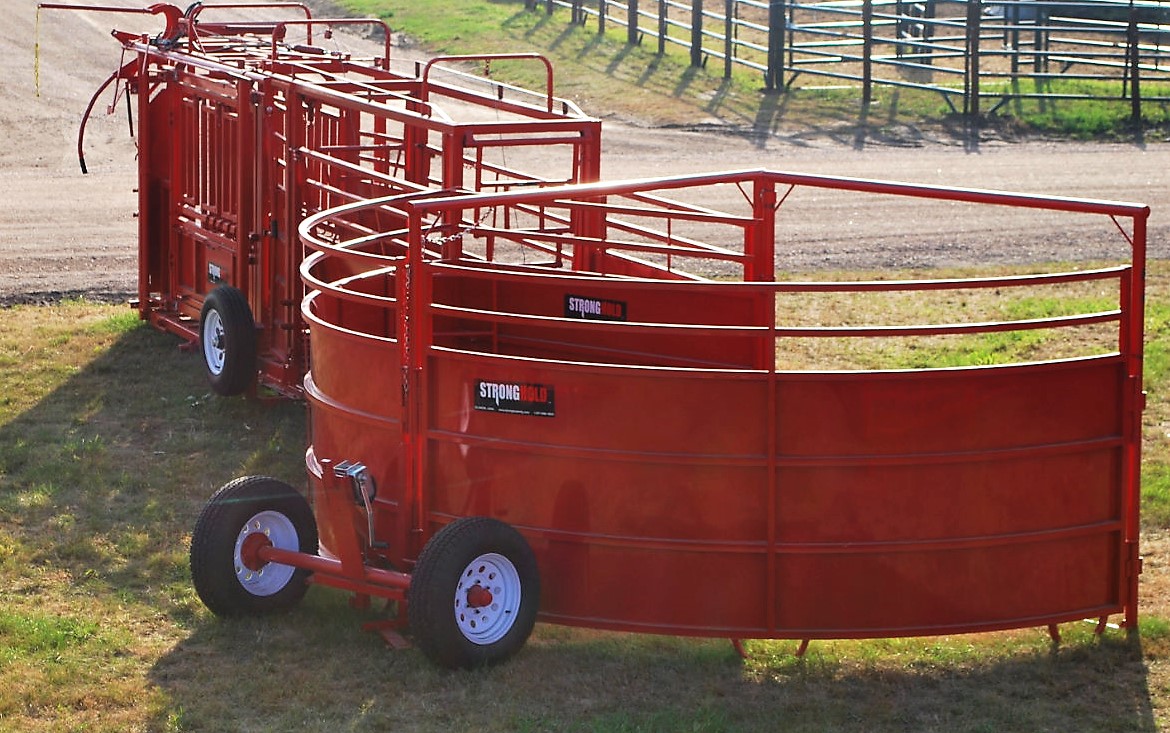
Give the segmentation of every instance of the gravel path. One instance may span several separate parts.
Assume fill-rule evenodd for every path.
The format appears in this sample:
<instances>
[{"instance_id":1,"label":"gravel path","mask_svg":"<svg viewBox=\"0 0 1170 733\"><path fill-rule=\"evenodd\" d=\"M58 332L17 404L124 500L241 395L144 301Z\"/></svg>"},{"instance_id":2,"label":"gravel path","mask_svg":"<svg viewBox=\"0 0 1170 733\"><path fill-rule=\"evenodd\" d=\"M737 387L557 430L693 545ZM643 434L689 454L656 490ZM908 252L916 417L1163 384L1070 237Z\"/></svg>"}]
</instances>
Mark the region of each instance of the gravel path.
<instances>
[{"instance_id":1,"label":"gravel path","mask_svg":"<svg viewBox=\"0 0 1170 733\"><path fill-rule=\"evenodd\" d=\"M40 22L40 97L34 82L36 0L9 0L8 27L0 39L0 141L0 201L0 303L38 302L76 294L123 300L133 291L136 277L135 150L122 109L107 117L103 98L90 125L86 146L89 175L80 175L76 157L77 124L91 93L120 62L121 48L108 34L111 27L157 32L156 17L43 11ZM1141 202L1153 206L1149 235L1151 256L1170 257L1170 145L1160 141L1146 145L984 141L974 145L948 138L903 137L895 142L858 140L829 131L762 136L714 127L699 129L652 129L621 122L605 122L603 176L612 179L758 167L801 172ZM1078 226L1004 215L1003 211L956 211L928 202L814 194L802 196L784 209L777 266L789 270L910 267L998 262L1077 260L1095 256L1083 249L1083 232ZM138 0L106 0L106 4L144 7Z\"/></svg>"}]
</instances>

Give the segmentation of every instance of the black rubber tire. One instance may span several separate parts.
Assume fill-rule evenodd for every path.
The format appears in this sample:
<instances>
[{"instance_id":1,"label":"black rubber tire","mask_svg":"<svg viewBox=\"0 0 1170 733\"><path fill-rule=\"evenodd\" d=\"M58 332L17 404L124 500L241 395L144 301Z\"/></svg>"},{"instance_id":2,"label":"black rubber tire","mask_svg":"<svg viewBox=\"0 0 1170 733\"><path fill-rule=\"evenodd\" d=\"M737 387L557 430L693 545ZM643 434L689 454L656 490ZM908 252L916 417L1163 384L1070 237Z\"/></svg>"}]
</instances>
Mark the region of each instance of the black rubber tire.
<instances>
[{"instance_id":1,"label":"black rubber tire","mask_svg":"<svg viewBox=\"0 0 1170 733\"><path fill-rule=\"evenodd\" d=\"M511 526L498 520L485 517L467 517L455 521L438 531L425 546L416 564L407 593L409 622L415 645L431 660L442 667L471 669L500 663L518 652L533 630L539 606L540 583L536 559L526 540ZM500 555L510 563L518 578L519 606L499 628L506 629L499 638L486 643L478 642L468 637L461 628L455 603L461 578L470 571L472 562L486 555Z\"/></svg>"},{"instance_id":2,"label":"black rubber tire","mask_svg":"<svg viewBox=\"0 0 1170 733\"><path fill-rule=\"evenodd\" d=\"M245 393L255 381L257 369L257 336L254 318L244 294L233 286L220 286L207 295L201 310L200 327L201 352L206 373L213 392L223 396L233 396Z\"/></svg>"},{"instance_id":3,"label":"black rubber tire","mask_svg":"<svg viewBox=\"0 0 1170 733\"><path fill-rule=\"evenodd\" d=\"M194 586L203 603L216 615L227 617L261 614L286 610L297 604L306 592L308 571L283 565L270 564L255 574L236 562L236 546L247 526L257 520L276 527L279 531L269 535L277 546L315 555L318 549L318 534L315 518L307 501L296 489L276 479L264 476L250 476L233 480L219 489L206 504L194 526L190 550L190 565ZM276 571L262 581L258 580L264 571Z\"/></svg>"}]
</instances>

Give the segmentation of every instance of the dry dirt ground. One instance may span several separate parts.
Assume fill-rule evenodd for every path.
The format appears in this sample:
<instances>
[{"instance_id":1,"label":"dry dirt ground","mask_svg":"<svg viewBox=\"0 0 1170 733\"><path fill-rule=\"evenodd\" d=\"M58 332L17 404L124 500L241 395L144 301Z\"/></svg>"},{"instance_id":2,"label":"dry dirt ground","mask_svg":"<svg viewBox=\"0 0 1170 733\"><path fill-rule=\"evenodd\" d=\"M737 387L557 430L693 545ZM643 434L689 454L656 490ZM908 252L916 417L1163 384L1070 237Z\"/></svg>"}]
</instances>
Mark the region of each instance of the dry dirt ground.
<instances>
[{"instance_id":1,"label":"dry dirt ground","mask_svg":"<svg viewBox=\"0 0 1170 733\"><path fill-rule=\"evenodd\" d=\"M90 95L121 61L120 46L108 35L111 27L155 33L161 27L156 17L43 11L39 23L39 96L37 92L37 0L4 0L5 27L0 43L0 304L43 301L76 294L108 300L124 300L134 289L136 273L135 152L122 108L107 116L108 95L98 104L85 146L89 175L80 174L76 153L77 125ZM1149 232L1150 254L1159 259L1170 255L1170 143L1120 144L971 142L939 137L909 146L839 140L798 131L767 136L727 129L654 129L617 121L605 123L602 174L609 179L756 167L802 172L1142 202L1153 206ZM778 256L778 267L794 270L909 267L924 265L957 265L987 262L1076 260L1092 256L1079 250L1077 230L967 212L960 216L924 201L891 202L812 196L793 215ZM1161 613L1167 612L1167 538L1160 534L1143 539L1147 558L1142 597ZM142 8L145 0L105 0L102 4Z\"/></svg>"},{"instance_id":2,"label":"dry dirt ground","mask_svg":"<svg viewBox=\"0 0 1170 733\"><path fill-rule=\"evenodd\" d=\"M90 95L121 61L121 47L108 35L111 27L154 33L162 27L158 17L42 10L38 38L36 0L5 0L5 30L0 39L0 201L0 303L34 302L73 293L120 300L133 290L135 278L135 152L123 106L108 115L109 94L99 101L85 140L89 175L80 175L76 152L77 125ZM1170 146L1162 141L1145 144L1019 143L985 140L977 144L945 137L917 141L914 146L864 142L796 131L763 137L742 129L652 129L627 122L606 121L603 137L603 176L612 179L755 167L791 171L1141 202L1154 206L1150 227L1151 255L1170 256L1170 172ZM815 196L802 202L782 240L777 266L788 270L909 267L1002 261L1082 259L1075 231L1001 217L983 220L979 212L956 215L925 203ZM100 4L142 8L142 0L107 0Z\"/></svg>"}]
</instances>

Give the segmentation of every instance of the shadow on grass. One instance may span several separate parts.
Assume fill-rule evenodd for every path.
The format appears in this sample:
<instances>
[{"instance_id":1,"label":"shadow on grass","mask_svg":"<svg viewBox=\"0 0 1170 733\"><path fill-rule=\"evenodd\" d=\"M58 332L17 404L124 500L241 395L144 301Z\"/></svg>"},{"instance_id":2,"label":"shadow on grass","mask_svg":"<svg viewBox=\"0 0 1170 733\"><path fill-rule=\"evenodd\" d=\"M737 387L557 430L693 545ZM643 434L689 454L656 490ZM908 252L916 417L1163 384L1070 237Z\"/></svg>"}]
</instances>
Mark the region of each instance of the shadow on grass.
<instances>
[{"instance_id":1,"label":"shadow on grass","mask_svg":"<svg viewBox=\"0 0 1170 733\"><path fill-rule=\"evenodd\" d=\"M1005 650L995 660L974 654L941 662L929 656L930 640L898 641L900 652L890 654L854 641L847 650L821 654L816 642L805 659L792 657L793 642L751 642L746 663L725 642L596 632L541 625L519 656L494 669L452 673L432 667L416 649L388 651L375 636L358 630L362 616L346 608L340 593L314 588L301 609L272 618L205 622L154 666L150 679L168 692L186 730L313 730L656 731L1036 731L1040 730L1156 732L1140 643L1116 638L1078 642L1050 652L1044 646Z\"/></svg>"},{"instance_id":2,"label":"shadow on grass","mask_svg":"<svg viewBox=\"0 0 1170 733\"><path fill-rule=\"evenodd\" d=\"M523 34L525 38L530 38L538 35L552 23L551 17L547 15L543 15L534 23L528 26L527 22L530 18L532 14L528 11L521 11L511 16L500 26L505 29L509 29L515 26L523 26L526 28Z\"/></svg>"},{"instance_id":3,"label":"shadow on grass","mask_svg":"<svg viewBox=\"0 0 1170 733\"><path fill-rule=\"evenodd\" d=\"M930 641L814 643L805 659L795 659L791 642L753 642L746 663L723 641L625 635L541 625L519 656L496 669L452 673L437 669L414 650L391 652L359 625L379 614L350 609L342 592L314 587L302 605L289 614L233 621L216 620L200 605L191 590L186 556L189 531L204 500L217 485L244 473L272 473L300 485L304 422L301 404L217 399L208 395L195 357L177 351L174 339L139 325L101 343L100 355L88 360L95 346L67 329L48 337L47 356L27 359L25 371L60 363L59 352L81 350L83 363L46 396L0 426L0 515L4 519L6 604L66 609L82 604L127 637L148 633L167 640L165 652L131 655L138 668L116 674L140 674L164 699L147 729L194 731L262 730L705 731L937 731L1156 731L1142 645L1073 632L1067 645L1051 653L1043 643L956 641L939 653ZM1159 638L1151 659L1166 656L1166 638ZM50 569L51 583L27 571Z\"/></svg>"},{"instance_id":4,"label":"shadow on grass","mask_svg":"<svg viewBox=\"0 0 1170 733\"><path fill-rule=\"evenodd\" d=\"M210 394L197 356L179 351L176 339L141 325L132 325L34 406L0 425L0 516L30 563L66 574L82 592L179 620L190 616L194 608L187 567L187 536L206 498L221 484L242 473L274 473L303 485L304 408L291 402L216 398ZM59 369L57 353L71 349L93 349L80 334L49 335L54 353L45 363Z\"/></svg>"},{"instance_id":5,"label":"shadow on grass","mask_svg":"<svg viewBox=\"0 0 1170 733\"><path fill-rule=\"evenodd\" d=\"M634 44L625 44L613 56L605 67L604 72L607 76L612 76L630 54L636 47ZM579 58L584 58L587 54L579 54Z\"/></svg>"}]
</instances>

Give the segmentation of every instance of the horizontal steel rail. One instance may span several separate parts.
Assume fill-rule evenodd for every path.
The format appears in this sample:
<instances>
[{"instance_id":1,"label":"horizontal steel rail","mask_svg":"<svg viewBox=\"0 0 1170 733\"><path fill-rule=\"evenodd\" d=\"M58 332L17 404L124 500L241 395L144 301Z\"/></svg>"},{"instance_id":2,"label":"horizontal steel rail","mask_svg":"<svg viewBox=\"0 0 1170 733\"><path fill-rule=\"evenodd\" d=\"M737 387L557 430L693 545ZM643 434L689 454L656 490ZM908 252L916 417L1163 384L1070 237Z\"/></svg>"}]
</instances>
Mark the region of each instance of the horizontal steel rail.
<instances>
[{"instance_id":1,"label":"horizontal steel rail","mask_svg":"<svg viewBox=\"0 0 1170 733\"><path fill-rule=\"evenodd\" d=\"M730 0L720 3L671 0L527 0L528 8L550 14L568 9L570 23L596 22L600 34L609 26L623 27L631 44L654 38L661 54L671 45L689 50L693 65L704 65L709 57L722 61L726 78L736 66L764 74L766 86L775 89L795 87L800 77L840 80L861 86L866 100L873 85L926 90L949 98L962 97L962 112L979 114L981 100L1044 99L1127 101L1135 118L1140 117L1142 103L1170 100L1170 69L1164 59L1170 38L1170 9L1164 4L1115 2L994 2L990 0L924 0L914 3L891 0L860 0L823 2ZM1096 83L1102 90L1071 93L1049 85L1059 81ZM995 88L1000 79L1036 82L1033 90ZM832 53L829 48L857 48L855 53Z\"/></svg>"}]
</instances>

